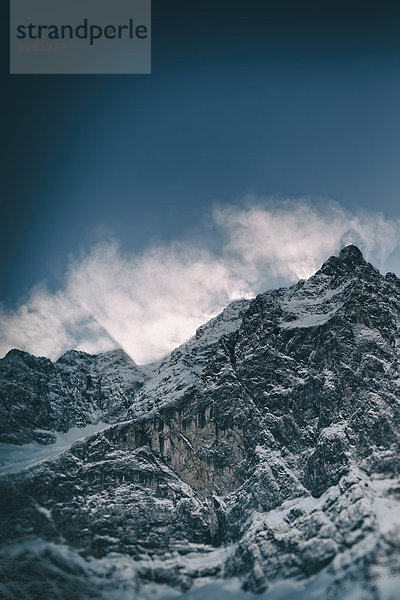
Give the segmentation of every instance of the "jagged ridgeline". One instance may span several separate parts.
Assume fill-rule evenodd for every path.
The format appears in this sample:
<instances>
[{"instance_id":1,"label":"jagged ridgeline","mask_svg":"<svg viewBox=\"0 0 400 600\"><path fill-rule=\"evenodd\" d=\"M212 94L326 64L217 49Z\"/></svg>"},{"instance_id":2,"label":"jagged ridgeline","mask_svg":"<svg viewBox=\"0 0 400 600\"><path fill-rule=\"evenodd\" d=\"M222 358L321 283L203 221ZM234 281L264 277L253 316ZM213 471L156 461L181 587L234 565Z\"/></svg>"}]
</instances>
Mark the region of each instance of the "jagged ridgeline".
<instances>
[{"instance_id":1,"label":"jagged ridgeline","mask_svg":"<svg viewBox=\"0 0 400 600\"><path fill-rule=\"evenodd\" d=\"M211 598L251 599L254 593L269 600L321 599L397 600L400 596L400 484L398 476L400 419L400 280L392 273L382 276L354 246L347 246L307 281L232 303L218 316L199 329L191 340L157 363L138 367L120 350L94 356L71 350L55 362L12 349L0 363L0 440L1 556L0 599L79 599Z\"/></svg>"}]
</instances>

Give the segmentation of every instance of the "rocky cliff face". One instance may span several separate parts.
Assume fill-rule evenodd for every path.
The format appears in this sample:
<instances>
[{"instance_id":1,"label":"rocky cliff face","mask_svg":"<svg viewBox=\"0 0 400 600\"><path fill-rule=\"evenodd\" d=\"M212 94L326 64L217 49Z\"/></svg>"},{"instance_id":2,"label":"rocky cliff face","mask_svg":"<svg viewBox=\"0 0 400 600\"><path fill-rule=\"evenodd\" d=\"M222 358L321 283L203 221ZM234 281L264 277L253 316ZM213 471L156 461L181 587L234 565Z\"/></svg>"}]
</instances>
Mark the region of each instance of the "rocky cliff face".
<instances>
[{"instance_id":1,"label":"rocky cliff face","mask_svg":"<svg viewBox=\"0 0 400 600\"><path fill-rule=\"evenodd\" d=\"M70 351L66 353L54 363L43 357L37 358L19 350L12 350L0 362L0 442L22 444L33 441L43 444L49 444L55 441L55 432L65 432L75 426L81 427L100 420L111 421L123 418L136 393L146 379L146 370L135 365L120 349L96 356L92 356L82 352Z\"/></svg>"},{"instance_id":2,"label":"rocky cliff face","mask_svg":"<svg viewBox=\"0 0 400 600\"><path fill-rule=\"evenodd\" d=\"M119 351L96 357L70 351L55 363L12 350L1 362L2 437L6 459L1 484L4 592L8 598L37 598L51 583L54 597L144 598L151 594L168 599L184 593L189 597L237 598L252 592L271 598L399 598L400 488L398 477L400 421L398 346L400 338L400 281L394 274L381 275L354 246L348 246L336 257L331 257L311 279L257 296L253 301L237 301L198 331L195 337L158 364L138 367ZM7 468L13 459L10 443L48 442L73 426L99 422L102 430L46 461L44 455L33 469ZM40 446L29 443L30 454ZM25 584L18 583L22 571Z\"/></svg>"}]
</instances>

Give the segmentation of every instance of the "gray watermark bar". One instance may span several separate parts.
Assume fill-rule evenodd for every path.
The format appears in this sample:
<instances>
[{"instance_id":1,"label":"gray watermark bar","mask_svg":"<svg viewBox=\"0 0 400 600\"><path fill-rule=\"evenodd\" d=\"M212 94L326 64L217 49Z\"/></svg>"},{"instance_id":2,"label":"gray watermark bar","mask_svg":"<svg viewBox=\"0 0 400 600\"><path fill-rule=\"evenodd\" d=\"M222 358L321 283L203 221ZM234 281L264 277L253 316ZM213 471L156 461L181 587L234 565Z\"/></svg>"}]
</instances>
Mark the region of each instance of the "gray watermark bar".
<instances>
[{"instance_id":1,"label":"gray watermark bar","mask_svg":"<svg viewBox=\"0 0 400 600\"><path fill-rule=\"evenodd\" d=\"M10 0L10 74L151 74L151 0L114 0L107 2L96 0Z\"/></svg>"}]
</instances>

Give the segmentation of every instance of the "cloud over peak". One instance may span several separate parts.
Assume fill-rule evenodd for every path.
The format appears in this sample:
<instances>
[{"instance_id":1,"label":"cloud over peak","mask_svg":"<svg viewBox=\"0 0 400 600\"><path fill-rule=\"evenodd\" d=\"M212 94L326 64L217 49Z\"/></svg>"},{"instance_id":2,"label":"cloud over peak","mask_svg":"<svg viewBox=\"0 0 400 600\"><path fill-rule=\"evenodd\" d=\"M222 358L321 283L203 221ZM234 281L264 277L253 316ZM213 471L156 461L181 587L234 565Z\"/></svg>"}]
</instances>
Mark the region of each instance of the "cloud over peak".
<instances>
[{"instance_id":1,"label":"cloud over peak","mask_svg":"<svg viewBox=\"0 0 400 600\"><path fill-rule=\"evenodd\" d=\"M220 243L218 251L187 242L156 246L140 254L127 253L114 242L106 242L96 246L84 257L70 263L63 288L52 294L43 284L33 288L27 301L11 312L0 308L0 356L15 347L54 359L68 349L75 348L94 353L120 346L138 363L144 363L161 357L191 336L199 326L236 298L249 297L266 289L308 277L319 268L323 261L349 242L358 245L368 260L381 267L385 260L397 247L399 242L400 222L386 219L382 214L369 212L350 213L334 202L317 205L304 200L279 201L250 199L243 206L226 206L215 209L212 217Z\"/></svg>"}]
</instances>

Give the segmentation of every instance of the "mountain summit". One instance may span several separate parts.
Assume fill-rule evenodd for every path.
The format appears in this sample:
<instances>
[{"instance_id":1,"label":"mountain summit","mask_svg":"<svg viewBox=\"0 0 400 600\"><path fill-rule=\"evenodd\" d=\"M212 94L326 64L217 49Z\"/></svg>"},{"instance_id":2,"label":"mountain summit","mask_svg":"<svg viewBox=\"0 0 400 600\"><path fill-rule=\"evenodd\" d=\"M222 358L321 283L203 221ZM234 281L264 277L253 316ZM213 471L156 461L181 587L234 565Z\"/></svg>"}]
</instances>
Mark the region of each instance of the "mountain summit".
<instances>
[{"instance_id":1,"label":"mountain summit","mask_svg":"<svg viewBox=\"0 0 400 600\"><path fill-rule=\"evenodd\" d=\"M138 368L120 351L93 356L72 351L54 363L13 350L0 363L3 460L0 466L2 508L3 576L9 598L43 598L51 584L55 598L119 597L174 598L183 593L201 599L207 592L217 598L247 598L248 590L268 599L339 598L359 597L368 600L395 598L399 575L399 509L400 377L398 351L400 339L400 281L393 273L385 276L364 260L358 247L348 246L306 281L258 295L254 300L233 302L220 315L200 328L191 340L157 363ZM99 430L84 438L89 426Z\"/></svg>"},{"instance_id":2,"label":"mountain summit","mask_svg":"<svg viewBox=\"0 0 400 600\"><path fill-rule=\"evenodd\" d=\"M357 246L353 245L354 244L350 244L341 249L339 253L339 258L347 260L350 260L356 264L362 263L364 261L362 253Z\"/></svg>"}]
</instances>

